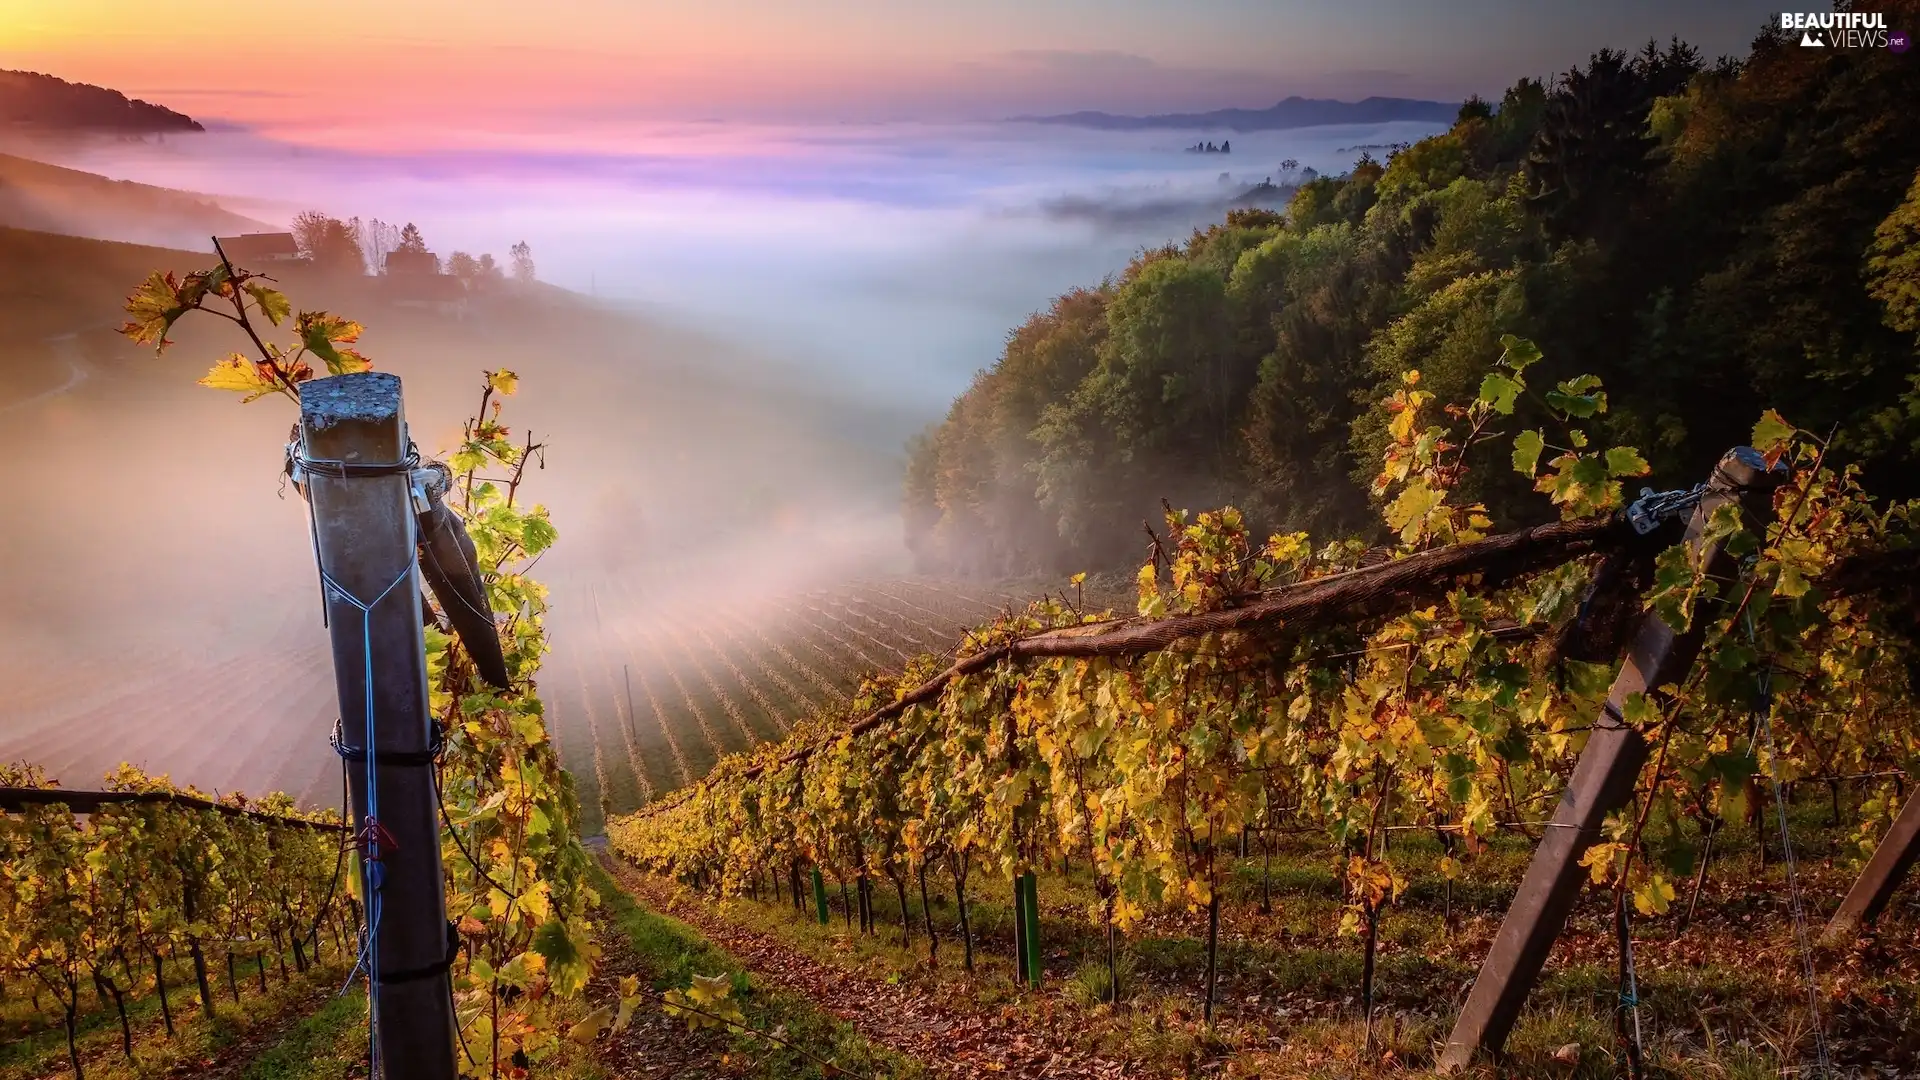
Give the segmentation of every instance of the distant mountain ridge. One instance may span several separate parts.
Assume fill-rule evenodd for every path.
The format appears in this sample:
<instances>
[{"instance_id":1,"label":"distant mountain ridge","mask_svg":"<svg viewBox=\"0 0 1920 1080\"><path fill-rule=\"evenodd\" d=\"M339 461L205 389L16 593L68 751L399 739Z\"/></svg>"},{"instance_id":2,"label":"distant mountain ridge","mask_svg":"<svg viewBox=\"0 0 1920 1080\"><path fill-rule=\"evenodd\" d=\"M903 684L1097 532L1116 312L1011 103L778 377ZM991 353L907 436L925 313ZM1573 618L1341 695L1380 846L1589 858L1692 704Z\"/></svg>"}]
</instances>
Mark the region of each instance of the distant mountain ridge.
<instances>
[{"instance_id":1,"label":"distant mountain ridge","mask_svg":"<svg viewBox=\"0 0 1920 1080\"><path fill-rule=\"evenodd\" d=\"M130 134L139 134L204 131L202 125L187 116L164 107L128 97L118 91L83 83L72 83L56 77L35 72L0 70L0 125L48 131L105 131Z\"/></svg>"},{"instance_id":2,"label":"distant mountain ridge","mask_svg":"<svg viewBox=\"0 0 1920 1080\"><path fill-rule=\"evenodd\" d=\"M1284 129L1335 124L1359 124L1411 121L1450 123L1457 117L1459 104L1426 100L1373 96L1354 102L1291 96L1267 109L1230 108L1201 113L1185 113L1133 116L1087 111L1057 115L1012 117L1012 121L1116 130L1140 130L1177 128L1222 129L1240 132Z\"/></svg>"}]
</instances>

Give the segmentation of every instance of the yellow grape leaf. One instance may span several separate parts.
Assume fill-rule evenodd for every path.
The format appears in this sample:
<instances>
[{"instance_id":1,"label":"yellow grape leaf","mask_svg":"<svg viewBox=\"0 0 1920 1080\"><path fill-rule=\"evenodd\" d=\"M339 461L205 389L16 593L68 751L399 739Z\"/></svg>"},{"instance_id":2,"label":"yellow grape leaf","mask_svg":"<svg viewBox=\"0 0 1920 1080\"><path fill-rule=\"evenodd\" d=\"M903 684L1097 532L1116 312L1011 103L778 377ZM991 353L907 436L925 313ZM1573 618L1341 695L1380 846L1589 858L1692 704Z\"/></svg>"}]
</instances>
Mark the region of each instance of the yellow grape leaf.
<instances>
[{"instance_id":1,"label":"yellow grape leaf","mask_svg":"<svg viewBox=\"0 0 1920 1080\"><path fill-rule=\"evenodd\" d=\"M689 996L697 1003L704 1005L716 1004L726 1000L731 994L731 981L725 974L713 976L693 975Z\"/></svg>"},{"instance_id":2,"label":"yellow grape leaf","mask_svg":"<svg viewBox=\"0 0 1920 1080\"><path fill-rule=\"evenodd\" d=\"M1311 555L1310 535L1305 532L1295 532L1287 534L1276 534L1270 537L1266 547L1267 557L1277 563L1290 564L1304 560Z\"/></svg>"},{"instance_id":3,"label":"yellow grape leaf","mask_svg":"<svg viewBox=\"0 0 1920 1080\"><path fill-rule=\"evenodd\" d=\"M165 337L172 325L188 308L180 294L180 286L174 275L155 270L128 298L124 307L131 319L119 331L139 344L152 344L161 352L172 343Z\"/></svg>"},{"instance_id":4,"label":"yellow grape leaf","mask_svg":"<svg viewBox=\"0 0 1920 1080\"><path fill-rule=\"evenodd\" d=\"M1634 902L1636 910L1643 916L1666 914L1671 902L1676 898L1676 891L1673 885L1660 875L1656 874L1646 883L1634 891Z\"/></svg>"},{"instance_id":5,"label":"yellow grape leaf","mask_svg":"<svg viewBox=\"0 0 1920 1080\"><path fill-rule=\"evenodd\" d=\"M621 1001L611 1029L617 1032L623 1030L629 1023L636 1007L641 1000L639 993L639 981L636 976L628 975L619 979L618 990Z\"/></svg>"},{"instance_id":6,"label":"yellow grape leaf","mask_svg":"<svg viewBox=\"0 0 1920 1080\"><path fill-rule=\"evenodd\" d=\"M510 370L502 369L488 373L488 383L497 392L503 395L511 396L517 392L518 382L518 374Z\"/></svg>"},{"instance_id":7,"label":"yellow grape leaf","mask_svg":"<svg viewBox=\"0 0 1920 1080\"><path fill-rule=\"evenodd\" d=\"M1399 534L1404 543L1414 544L1424 533L1430 517L1444 502L1445 493L1431 488L1425 478L1415 478L1386 509L1385 516L1388 526Z\"/></svg>"},{"instance_id":8,"label":"yellow grape leaf","mask_svg":"<svg viewBox=\"0 0 1920 1080\"><path fill-rule=\"evenodd\" d=\"M224 390L244 394L243 403L250 402L275 391L278 385L263 371L261 365L249 360L236 352L219 361L199 380L199 384L217 390Z\"/></svg>"},{"instance_id":9,"label":"yellow grape leaf","mask_svg":"<svg viewBox=\"0 0 1920 1080\"><path fill-rule=\"evenodd\" d=\"M614 1020L615 1008L610 1005L596 1010L571 1027L568 1032L568 1039L580 1043L590 1043Z\"/></svg>"},{"instance_id":10,"label":"yellow grape leaf","mask_svg":"<svg viewBox=\"0 0 1920 1080\"><path fill-rule=\"evenodd\" d=\"M1580 865L1589 869L1591 882L1601 884L1607 881L1611 871L1614 855L1625 849L1625 845L1618 843L1603 843L1593 845L1581 859Z\"/></svg>"},{"instance_id":11,"label":"yellow grape leaf","mask_svg":"<svg viewBox=\"0 0 1920 1080\"><path fill-rule=\"evenodd\" d=\"M242 287L255 301L259 312L277 327L292 311L285 295L270 287L256 283L250 282Z\"/></svg>"}]
</instances>

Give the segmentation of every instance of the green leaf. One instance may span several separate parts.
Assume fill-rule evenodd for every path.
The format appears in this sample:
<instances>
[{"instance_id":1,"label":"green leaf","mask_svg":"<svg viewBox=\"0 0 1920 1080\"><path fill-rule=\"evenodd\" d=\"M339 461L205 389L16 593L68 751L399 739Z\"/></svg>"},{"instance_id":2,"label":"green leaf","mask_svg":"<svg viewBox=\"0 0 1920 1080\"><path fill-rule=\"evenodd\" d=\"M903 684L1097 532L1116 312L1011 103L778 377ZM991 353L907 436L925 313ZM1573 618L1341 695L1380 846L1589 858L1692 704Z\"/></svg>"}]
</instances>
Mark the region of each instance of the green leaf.
<instances>
[{"instance_id":1,"label":"green leaf","mask_svg":"<svg viewBox=\"0 0 1920 1080\"><path fill-rule=\"evenodd\" d=\"M1645 476L1650 470L1649 465L1633 447L1614 447L1605 451L1605 459L1608 475L1614 477Z\"/></svg>"},{"instance_id":2,"label":"green leaf","mask_svg":"<svg viewBox=\"0 0 1920 1080\"><path fill-rule=\"evenodd\" d=\"M1518 373L1542 358L1542 354L1535 344L1530 340L1507 334L1500 339L1503 347L1503 354L1499 362Z\"/></svg>"},{"instance_id":3,"label":"green leaf","mask_svg":"<svg viewBox=\"0 0 1920 1080\"><path fill-rule=\"evenodd\" d=\"M1544 448L1544 439L1540 431L1529 429L1521 432L1515 437L1512 461L1515 470L1525 476L1531 477L1536 474L1539 458Z\"/></svg>"},{"instance_id":4,"label":"green leaf","mask_svg":"<svg viewBox=\"0 0 1920 1080\"><path fill-rule=\"evenodd\" d=\"M1598 377L1588 374L1563 381L1545 395L1545 400L1550 407L1569 417L1587 418L1606 411L1606 394L1598 390L1602 383Z\"/></svg>"},{"instance_id":5,"label":"green leaf","mask_svg":"<svg viewBox=\"0 0 1920 1080\"><path fill-rule=\"evenodd\" d=\"M1719 789L1719 796L1717 802L1717 812L1723 820L1736 822L1745 820L1747 811L1746 789L1743 783L1723 781Z\"/></svg>"},{"instance_id":6,"label":"green leaf","mask_svg":"<svg viewBox=\"0 0 1920 1080\"><path fill-rule=\"evenodd\" d=\"M273 325L277 326L290 314L291 308L285 296L277 290L261 284L250 282L243 286L245 290L254 300L261 314L269 320Z\"/></svg>"},{"instance_id":7,"label":"green leaf","mask_svg":"<svg viewBox=\"0 0 1920 1080\"><path fill-rule=\"evenodd\" d=\"M564 923L555 919L542 924L535 932L531 946L532 950L546 959L550 965L564 966L578 962L579 952Z\"/></svg>"},{"instance_id":8,"label":"green leaf","mask_svg":"<svg viewBox=\"0 0 1920 1080\"><path fill-rule=\"evenodd\" d=\"M1557 390L1550 390L1545 395L1545 400L1549 407L1568 417L1589 418L1599 412L1604 411L1604 396L1570 395Z\"/></svg>"},{"instance_id":9,"label":"green leaf","mask_svg":"<svg viewBox=\"0 0 1920 1080\"><path fill-rule=\"evenodd\" d=\"M301 312L297 318L296 327L304 347L324 361L330 374L336 375L366 371L371 368L371 362L366 357L351 349L342 349L337 346L357 341L363 327L356 322L322 311L318 312Z\"/></svg>"},{"instance_id":10,"label":"green leaf","mask_svg":"<svg viewBox=\"0 0 1920 1080\"><path fill-rule=\"evenodd\" d=\"M1628 695L1624 700L1621 711L1622 717L1628 725L1644 731L1650 729L1660 721L1662 715L1658 705L1646 694L1641 692Z\"/></svg>"},{"instance_id":11,"label":"green leaf","mask_svg":"<svg viewBox=\"0 0 1920 1080\"><path fill-rule=\"evenodd\" d=\"M1758 652L1752 647L1744 642L1724 642L1714 654L1713 661L1716 667L1731 672L1742 671L1752 666L1758 660Z\"/></svg>"},{"instance_id":12,"label":"green leaf","mask_svg":"<svg viewBox=\"0 0 1920 1080\"><path fill-rule=\"evenodd\" d=\"M484 452L473 448L473 444L469 443L460 450L453 453L448 460L449 469L458 477L478 469L484 465L485 457Z\"/></svg>"},{"instance_id":13,"label":"green leaf","mask_svg":"<svg viewBox=\"0 0 1920 1080\"><path fill-rule=\"evenodd\" d=\"M557 537L557 532L545 515L545 511L537 509L535 513L526 517L521 525L521 543L529 557L536 556L551 547Z\"/></svg>"},{"instance_id":14,"label":"green leaf","mask_svg":"<svg viewBox=\"0 0 1920 1080\"><path fill-rule=\"evenodd\" d=\"M1615 665L1608 663L1589 663L1569 659L1564 661L1569 693L1584 699L1598 699L1604 695L1612 683L1615 672Z\"/></svg>"},{"instance_id":15,"label":"green leaf","mask_svg":"<svg viewBox=\"0 0 1920 1080\"><path fill-rule=\"evenodd\" d=\"M1767 409L1752 430L1751 445L1771 459L1783 452L1791 442L1797 430L1794 426L1773 409Z\"/></svg>"},{"instance_id":16,"label":"green leaf","mask_svg":"<svg viewBox=\"0 0 1920 1080\"><path fill-rule=\"evenodd\" d=\"M1479 401L1488 404L1497 412L1503 415L1510 415L1513 411L1516 398L1524 388L1524 383L1496 372L1489 372L1484 378L1478 394Z\"/></svg>"}]
</instances>

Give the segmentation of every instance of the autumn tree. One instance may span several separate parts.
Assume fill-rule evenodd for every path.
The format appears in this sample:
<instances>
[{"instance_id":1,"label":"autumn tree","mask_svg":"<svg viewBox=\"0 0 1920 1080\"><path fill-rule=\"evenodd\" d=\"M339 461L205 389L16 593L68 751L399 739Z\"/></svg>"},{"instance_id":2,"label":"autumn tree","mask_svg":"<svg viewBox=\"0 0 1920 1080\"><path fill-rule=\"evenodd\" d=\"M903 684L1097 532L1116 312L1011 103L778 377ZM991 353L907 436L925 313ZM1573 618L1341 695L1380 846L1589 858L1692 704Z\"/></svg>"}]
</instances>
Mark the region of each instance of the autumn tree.
<instances>
[{"instance_id":1,"label":"autumn tree","mask_svg":"<svg viewBox=\"0 0 1920 1080\"><path fill-rule=\"evenodd\" d=\"M298 251L317 268L331 272L359 274L364 272L366 256L353 224L313 209L296 214L292 222L292 231Z\"/></svg>"},{"instance_id":2,"label":"autumn tree","mask_svg":"<svg viewBox=\"0 0 1920 1080\"><path fill-rule=\"evenodd\" d=\"M1885 324L1895 329L1920 332L1920 172L1916 172L1913 183L1904 201L1877 227L1873 246L1869 249L1866 270L1870 293L1886 305Z\"/></svg>"}]
</instances>

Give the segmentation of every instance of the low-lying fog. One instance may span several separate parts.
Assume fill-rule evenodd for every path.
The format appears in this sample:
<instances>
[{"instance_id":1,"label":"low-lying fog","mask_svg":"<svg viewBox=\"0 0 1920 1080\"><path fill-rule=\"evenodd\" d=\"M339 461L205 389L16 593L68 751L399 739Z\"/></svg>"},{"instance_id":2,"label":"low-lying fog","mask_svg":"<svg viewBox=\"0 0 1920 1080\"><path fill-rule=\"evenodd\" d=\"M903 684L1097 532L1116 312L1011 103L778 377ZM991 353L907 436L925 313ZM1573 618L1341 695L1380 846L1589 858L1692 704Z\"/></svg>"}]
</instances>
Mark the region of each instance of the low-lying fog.
<instances>
[{"instance_id":1,"label":"low-lying fog","mask_svg":"<svg viewBox=\"0 0 1920 1080\"><path fill-rule=\"evenodd\" d=\"M620 719L625 665L665 664L666 648L705 607L724 608L738 631L760 598L909 573L896 512L903 439L937 417L1021 320L1062 291L1118 272L1139 249L1182 238L1291 159L1322 172L1346 169L1364 146L1420 138L1421 124L1227 135L1232 154L1184 154L1196 132L1107 133L1022 125L746 129L718 123L514 140L437 136L432 143L334 132L305 145L234 131L156 141L2 148L108 177L218 195L222 206L277 225L300 209L418 224L432 249L506 255L510 244L529 242L542 280L597 298L601 304L490 312L484 299L465 323L382 307L372 284L294 294L296 306L331 306L367 323L364 351L406 380L409 415L424 449L446 448L476 401L480 368L510 366L524 377L507 419L552 446L526 494L550 506L562 540L536 573L553 586L555 656L543 683L570 768L593 769L583 714ZM322 735L337 711L304 519L294 497L275 499L280 448L294 410L274 399L247 406L191 383L210 361L242 344L223 323L183 328L168 359L136 356L101 333L138 271L75 317L80 337L30 343L4 359L67 371L10 401L0 387L0 686L0 760L36 759L72 786L90 786L122 758L206 787L286 790L328 802L336 772ZM176 245L206 251L205 238L183 234ZM658 731L636 733L641 755Z\"/></svg>"},{"instance_id":2,"label":"low-lying fog","mask_svg":"<svg viewBox=\"0 0 1920 1080\"><path fill-rule=\"evenodd\" d=\"M1227 201L1294 161L1322 172L1345 170L1360 153L1352 147L1418 139L1434 128L1415 123L1255 132L1110 132L1028 124L929 126L899 123L805 128L750 127L718 123L499 134L352 129L313 133L328 146L300 145L235 130L131 145L99 143L60 151L60 164L157 185L265 200L253 215L279 221L301 208L418 224L435 251L490 251L503 261L515 241L529 241L544 281L642 306L652 315L750 341L773 359L802 366L845 393L932 416L996 353L1007 331L1055 294L1115 272L1136 250L1175 239L1220 215ZM1183 147L1206 139L1232 142L1231 154L1184 153Z\"/></svg>"}]
</instances>

